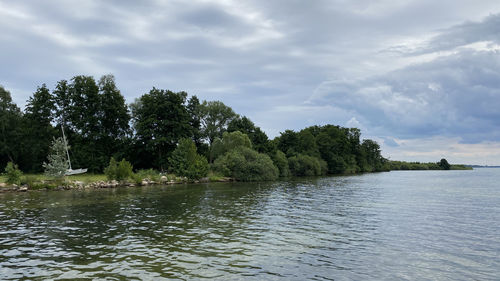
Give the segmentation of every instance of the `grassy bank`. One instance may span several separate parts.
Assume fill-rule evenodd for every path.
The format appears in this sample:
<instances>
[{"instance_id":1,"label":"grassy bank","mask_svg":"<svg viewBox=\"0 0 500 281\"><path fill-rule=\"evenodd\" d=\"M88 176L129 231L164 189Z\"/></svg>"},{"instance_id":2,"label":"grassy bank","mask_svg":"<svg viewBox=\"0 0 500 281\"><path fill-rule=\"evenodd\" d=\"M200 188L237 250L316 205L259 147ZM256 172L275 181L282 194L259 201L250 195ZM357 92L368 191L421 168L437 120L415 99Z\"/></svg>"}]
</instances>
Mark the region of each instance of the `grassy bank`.
<instances>
[{"instance_id":1,"label":"grassy bank","mask_svg":"<svg viewBox=\"0 0 500 281\"><path fill-rule=\"evenodd\" d=\"M7 183L7 176L0 174L0 191L16 191L39 190L70 189L103 188L107 188L125 186L141 186L162 184L160 185L176 184L194 182L223 182L232 181L233 179L213 174L210 174L206 177L196 181L189 180L185 177L181 177L171 174L162 174L153 170L141 170L124 180L119 181L113 180L109 180L105 174L85 174L66 176L62 178L55 178L47 176L43 174L24 174L21 178L20 183L15 185Z\"/></svg>"}]
</instances>

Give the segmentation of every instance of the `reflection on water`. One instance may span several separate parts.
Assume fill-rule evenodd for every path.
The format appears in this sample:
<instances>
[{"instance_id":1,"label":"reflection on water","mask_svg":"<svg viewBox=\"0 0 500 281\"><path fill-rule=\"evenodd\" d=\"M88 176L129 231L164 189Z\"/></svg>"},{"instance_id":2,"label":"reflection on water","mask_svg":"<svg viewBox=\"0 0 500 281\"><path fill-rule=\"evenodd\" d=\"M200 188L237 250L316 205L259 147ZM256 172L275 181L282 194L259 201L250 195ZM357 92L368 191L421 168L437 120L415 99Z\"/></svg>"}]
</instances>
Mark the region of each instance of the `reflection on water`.
<instances>
[{"instance_id":1,"label":"reflection on water","mask_svg":"<svg viewBox=\"0 0 500 281\"><path fill-rule=\"evenodd\" d=\"M233 183L80 191L38 192L0 195L0 279L54 279L95 278L151 280L217 278L221 279L344 280L378 279L493 280L500 276L500 263L498 259L500 248L500 191L496 185L500 169L479 169L471 171L394 172L356 176L316 178L272 183Z\"/></svg>"}]
</instances>

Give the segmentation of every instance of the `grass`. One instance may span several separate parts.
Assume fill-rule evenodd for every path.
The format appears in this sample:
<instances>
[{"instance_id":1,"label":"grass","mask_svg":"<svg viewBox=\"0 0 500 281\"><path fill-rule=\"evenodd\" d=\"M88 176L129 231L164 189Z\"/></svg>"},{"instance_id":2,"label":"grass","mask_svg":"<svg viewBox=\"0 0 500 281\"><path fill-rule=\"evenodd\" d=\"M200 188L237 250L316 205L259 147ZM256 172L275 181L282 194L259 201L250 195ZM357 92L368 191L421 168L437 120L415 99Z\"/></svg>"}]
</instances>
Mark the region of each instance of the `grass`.
<instances>
[{"instance_id":1,"label":"grass","mask_svg":"<svg viewBox=\"0 0 500 281\"><path fill-rule=\"evenodd\" d=\"M79 174L81 175L76 175L66 176L65 178L66 180L75 181L80 181L85 183L89 183L101 181L105 181L107 180L106 175L102 174ZM22 183L23 182L30 181L30 182L34 181L38 182L45 181L52 181L55 179L54 178L47 176L43 174L23 174L21 178ZM3 175L0 175L0 183L5 183L7 180L7 176Z\"/></svg>"},{"instance_id":2,"label":"grass","mask_svg":"<svg viewBox=\"0 0 500 281\"><path fill-rule=\"evenodd\" d=\"M80 181L85 183L89 183L103 181L107 181L107 179L106 175L102 174L78 174L80 175L75 175L67 176L66 178L67 180L76 181Z\"/></svg>"}]
</instances>

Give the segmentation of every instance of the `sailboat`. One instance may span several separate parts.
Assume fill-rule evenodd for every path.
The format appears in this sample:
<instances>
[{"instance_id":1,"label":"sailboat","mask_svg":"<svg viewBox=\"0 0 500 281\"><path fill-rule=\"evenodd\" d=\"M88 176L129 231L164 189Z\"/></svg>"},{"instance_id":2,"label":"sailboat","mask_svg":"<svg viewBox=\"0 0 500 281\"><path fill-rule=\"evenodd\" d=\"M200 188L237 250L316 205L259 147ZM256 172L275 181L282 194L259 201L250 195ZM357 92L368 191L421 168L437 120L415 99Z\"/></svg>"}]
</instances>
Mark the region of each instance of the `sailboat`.
<instances>
[{"instance_id":1,"label":"sailboat","mask_svg":"<svg viewBox=\"0 0 500 281\"><path fill-rule=\"evenodd\" d=\"M72 169L70 157L68 147L67 142L64 131L62 122L61 125L61 127L63 138L64 143L67 156L68 159L69 169L66 170L65 175L66 176L71 175L82 174L87 172L87 169Z\"/></svg>"}]
</instances>

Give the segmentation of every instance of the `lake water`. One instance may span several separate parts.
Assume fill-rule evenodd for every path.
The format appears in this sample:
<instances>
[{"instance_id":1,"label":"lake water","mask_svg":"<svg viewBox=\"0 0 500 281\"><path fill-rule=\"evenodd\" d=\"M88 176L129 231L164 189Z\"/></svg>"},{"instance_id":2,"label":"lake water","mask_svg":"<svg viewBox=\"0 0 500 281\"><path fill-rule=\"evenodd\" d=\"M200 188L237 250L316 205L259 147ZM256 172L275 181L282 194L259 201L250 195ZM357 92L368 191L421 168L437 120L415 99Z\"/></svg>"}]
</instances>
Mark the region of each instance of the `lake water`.
<instances>
[{"instance_id":1,"label":"lake water","mask_svg":"<svg viewBox=\"0 0 500 281\"><path fill-rule=\"evenodd\" d=\"M200 279L247 280L500 280L500 169L477 169L472 171L407 171L347 176L312 178L266 183L226 183L73 191L36 192L0 194L0 280L93 279L124 280Z\"/></svg>"}]
</instances>

